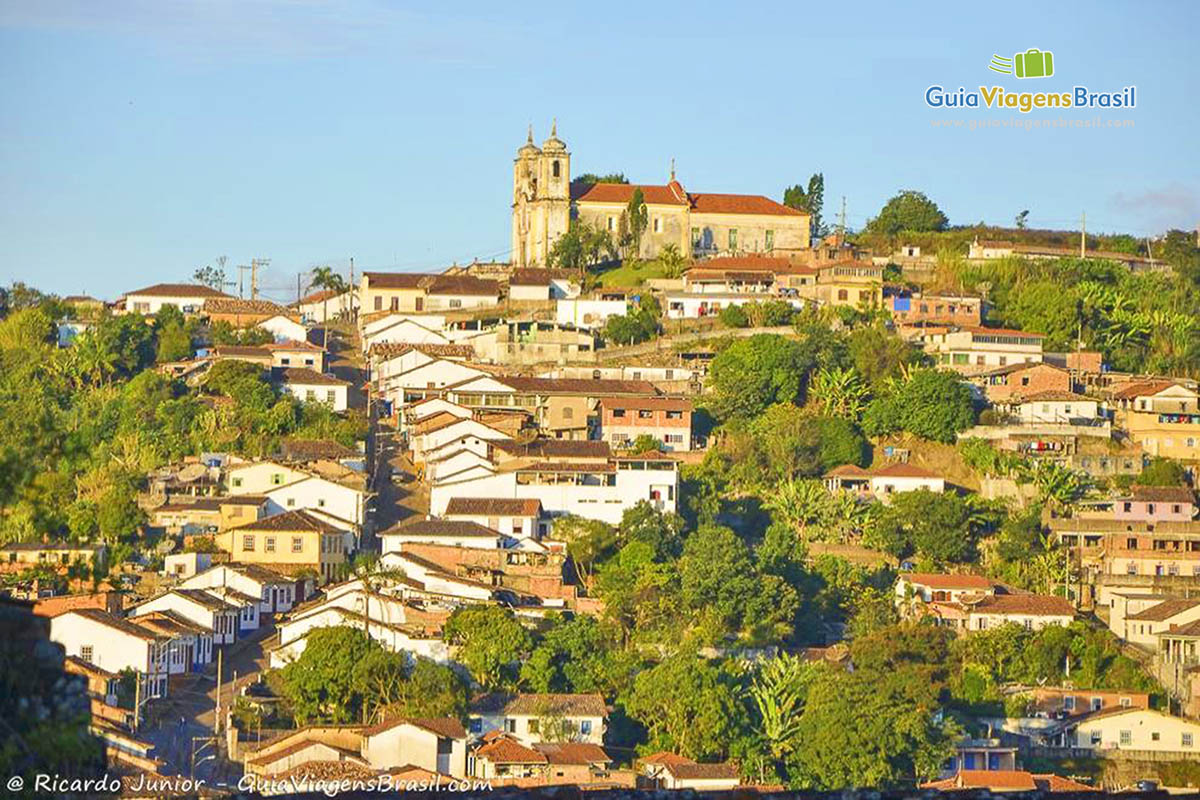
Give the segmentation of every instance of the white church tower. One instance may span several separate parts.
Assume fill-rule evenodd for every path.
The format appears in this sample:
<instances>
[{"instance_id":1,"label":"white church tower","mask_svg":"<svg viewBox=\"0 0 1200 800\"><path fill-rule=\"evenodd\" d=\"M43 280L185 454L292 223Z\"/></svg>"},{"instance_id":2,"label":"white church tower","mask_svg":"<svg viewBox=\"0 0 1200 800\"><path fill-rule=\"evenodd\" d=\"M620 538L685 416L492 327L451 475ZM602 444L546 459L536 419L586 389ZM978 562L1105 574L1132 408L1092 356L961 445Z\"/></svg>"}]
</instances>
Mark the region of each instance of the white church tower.
<instances>
[{"instance_id":1,"label":"white church tower","mask_svg":"<svg viewBox=\"0 0 1200 800\"><path fill-rule=\"evenodd\" d=\"M525 144L518 150L514 165L512 235L512 263L516 268L545 266L550 249L555 241L567 231L570 214L570 155L564 142L556 136L556 121L548 137L539 149L534 143L531 125Z\"/></svg>"}]
</instances>

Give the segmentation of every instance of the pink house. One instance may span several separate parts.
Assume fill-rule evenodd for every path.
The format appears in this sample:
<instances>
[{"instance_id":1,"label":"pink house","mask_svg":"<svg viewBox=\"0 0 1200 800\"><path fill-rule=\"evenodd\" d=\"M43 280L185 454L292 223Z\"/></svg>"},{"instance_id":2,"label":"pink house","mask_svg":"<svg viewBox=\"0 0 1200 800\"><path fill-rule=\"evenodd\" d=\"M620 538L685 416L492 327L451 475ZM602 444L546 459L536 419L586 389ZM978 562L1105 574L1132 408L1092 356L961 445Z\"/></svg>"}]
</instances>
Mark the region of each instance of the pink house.
<instances>
[{"instance_id":1,"label":"pink house","mask_svg":"<svg viewBox=\"0 0 1200 800\"><path fill-rule=\"evenodd\" d=\"M1185 487L1166 487L1134 486L1130 496L1113 501L1113 518L1123 521L1154 522L1186 522L1193 519L1197 512L1196 498L1192 491Z\"/></svg>"}]
</instances>

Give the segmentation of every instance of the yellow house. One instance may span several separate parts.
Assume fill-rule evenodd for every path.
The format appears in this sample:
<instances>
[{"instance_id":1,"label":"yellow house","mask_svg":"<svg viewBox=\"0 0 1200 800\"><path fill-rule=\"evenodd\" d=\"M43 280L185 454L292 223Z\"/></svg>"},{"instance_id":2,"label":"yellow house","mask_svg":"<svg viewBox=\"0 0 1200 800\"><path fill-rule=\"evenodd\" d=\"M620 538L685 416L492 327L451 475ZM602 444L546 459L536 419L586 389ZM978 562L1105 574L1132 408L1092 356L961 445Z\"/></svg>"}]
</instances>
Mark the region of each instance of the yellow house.
<instances>
[{"instance_id":1,"label":"yellow house","mask_svg":"<svg viewBox=\"0 0 1200 800\"><path fill-rule=\"evenodd\" d=\"M360 290L360 309L368 315L380 312L423 313L437 311L465 310L497 306L501 296L500 284L496 281L483 279L467 274L448 274L364 272Z\"/></svg>"},{"instance_id":2,"label":"yellow house","mask_svg":"<svg viewBox=\"0 0 1200 800\"><path fill-rule=\"evenodd\" d=\"M102 545L86 545L61 542L25 542L8 544L0 548L0 565L14 565L8 569L46 565L56 567L63 567L78 563L94 564L103 562L106 556L106 548Z\"/></svg>"},{"instance_id":3,"label":"yellow house","mask_svg":"<svg viewBox=\"0 0 1200 800\"><path fill-rule=\"evenodd\" d=\"M1115 422L1126 430L1133 441L1141 445L1147 455L1187 461L1200 461L1200 393L1172 380L1153 380L1129 385L1115 392L1112 397L1116 409Z\"/></svg>"},{"instance_id":4,"label":"yellow house","mask_svg":"<svg viewBox=\"0 0 1200 800\"><path fill-rule=\"evenodd\" d=\"M230 554L234 562L245 564L259 564L287 574L310 570L326 582L333 578L339 566L346 561L345 532L306 510L293 510L267 517L220 533L216 538L219 547Z\"/></svg>"},{"instance_id":5,"label":"yellow house","mask_svg":"<svg viewBox=\"0 0 1200 800\"><path fill-rule=\"evenodd\" d=\"M818 267L815 285L803 287L800 291L802 296L811 296L822 305L835 306L848 306L856 308L878 308L882 306L883 268L870 263L858 262L843 262Z\"/></svg>"}]
</instances>

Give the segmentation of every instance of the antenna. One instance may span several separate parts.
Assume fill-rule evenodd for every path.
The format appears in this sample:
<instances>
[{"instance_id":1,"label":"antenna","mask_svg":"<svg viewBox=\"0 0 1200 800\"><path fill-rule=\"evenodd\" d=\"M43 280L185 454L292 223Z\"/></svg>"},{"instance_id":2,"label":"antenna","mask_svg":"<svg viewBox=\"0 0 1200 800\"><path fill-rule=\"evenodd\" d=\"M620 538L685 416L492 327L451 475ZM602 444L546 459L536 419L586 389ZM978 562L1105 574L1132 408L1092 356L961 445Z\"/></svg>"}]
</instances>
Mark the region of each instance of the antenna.
<instances>
[{"instance_id":1,"label":"antenna","mask_svg":"<svg viewBox=\"0 0 1200 800\"><path fill-rule=\"evenodd\" d=\"M846 222L846 200L845 196L842 196L841 209L839 217L838 236L838 247L840 248L844 242Z\"/></svg>"},{"instance_id":2,"label":"antenna","mask_svg":"<svg viewBox=\"0 0 1200 800\"><path fill-rule=\"evenodd\" d=\"M239 291L239 299L244 299L244 281L245 271L253 268L249 265L238 265L237 268L239 272L239 279L238 283Z\"/></svg>"}]
</instances>

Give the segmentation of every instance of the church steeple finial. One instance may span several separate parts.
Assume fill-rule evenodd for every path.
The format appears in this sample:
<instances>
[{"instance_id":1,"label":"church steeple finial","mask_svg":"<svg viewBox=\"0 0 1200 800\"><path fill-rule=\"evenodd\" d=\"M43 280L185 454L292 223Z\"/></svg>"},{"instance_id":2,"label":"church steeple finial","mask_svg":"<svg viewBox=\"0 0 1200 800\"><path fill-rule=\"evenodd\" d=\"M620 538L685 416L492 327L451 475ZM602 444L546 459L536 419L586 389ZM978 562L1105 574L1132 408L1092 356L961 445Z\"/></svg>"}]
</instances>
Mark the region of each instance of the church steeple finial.
<instances>
[{"instance_id":1,"label":"church steeple finial","mask_svg":"<svg viewBox=\"0 0 1200 800\"><path fill-rule=\"evenodd\" d=\"M556 118L552 118L552 125L550 134L551 138L556 138Z\"/></svg>"},{"instance_id":2,"label":"church steeple finial","mask_svg":"<svg viewBox=\"0 0 1200 800\"><path fill-rule=\"evenodd\" d=\"M527 144L533 144L532 123L530 123L528 127L527 140Z\"/></svg>"},{"instance_id":3,"label":"church steeple finial","mask_svg":"<svg viewBox=\"0 0 1200 800\"><path fill-rule=\"evenodd\" d=\"M670 161L670 181L673 182L676 180L675 162L675 158L673 156Z\"/></svg>"}]
</instances>

